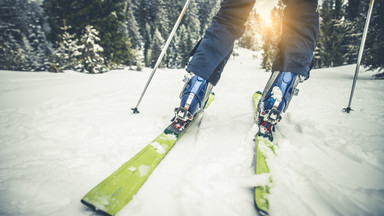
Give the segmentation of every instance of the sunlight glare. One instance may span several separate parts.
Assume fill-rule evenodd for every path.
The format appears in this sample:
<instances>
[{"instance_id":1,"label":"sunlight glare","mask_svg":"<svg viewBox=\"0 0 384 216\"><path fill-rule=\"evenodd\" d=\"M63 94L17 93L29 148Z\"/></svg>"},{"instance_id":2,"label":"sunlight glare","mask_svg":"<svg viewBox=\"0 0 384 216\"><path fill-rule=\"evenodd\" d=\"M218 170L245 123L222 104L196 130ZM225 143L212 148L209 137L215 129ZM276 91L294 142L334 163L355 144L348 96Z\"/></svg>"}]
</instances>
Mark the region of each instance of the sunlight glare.
<instances>
[{"instance_id":1,"label":"sunlight glare","mask_svg":"<svg viewBox=\"0 0 384 216\"><path fill-rule=\"evenodd\" d=\"M264 22L266 26L270 26L272 23L272 19L271 21L270 17L266 17L264 20Z\"/></svg>"}]
</instances>

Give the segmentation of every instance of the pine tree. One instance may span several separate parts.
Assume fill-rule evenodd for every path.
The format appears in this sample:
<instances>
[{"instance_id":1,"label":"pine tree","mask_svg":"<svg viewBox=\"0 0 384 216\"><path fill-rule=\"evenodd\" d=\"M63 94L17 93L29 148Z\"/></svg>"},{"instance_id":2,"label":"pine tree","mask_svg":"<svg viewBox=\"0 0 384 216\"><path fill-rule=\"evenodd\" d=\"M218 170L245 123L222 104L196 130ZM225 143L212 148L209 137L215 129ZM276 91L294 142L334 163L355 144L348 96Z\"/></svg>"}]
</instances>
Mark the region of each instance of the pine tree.
<instances>
[{"instance_id":1,"label":"pine tree","mask_svg":"<svg viewBox=\"0 0 384 216\"><path fill-rule=\"evenodd\" d=\"M4 50L1 55L8 55L0 57L8 69L17 70L45 70L46 58L48 50L48 43L45 37L45 31L43 31L42 26L44 26L45 21L43 17L43 12L37 3L24 0L5 0L0 2L0 45L2 50ZM7 49L13 49L12 51Z\"/></svg>"},{"instance_id":2,"label":"pine tree","mask_svg":"<svg viewBox=\"0 0 384 216\"><path fill-rule=\"evenodd\" d=\"M255 8L254 10L252 10L246 23L245 24L246 29L243 35L239 40L238 45L241 47L248 48L246 49L256 50L260 49L261 43L261 38L262 33L260 29L262 29L262 20L256 10Z\"/></svg>"},{"instance_id":3,"label":"pine tree","mask_svg":"<svg viewBox=\"0 0 384 216\"><path fill-rule=\"evenodd\" d=\"M100 39L97 34L99 34L97 30L92 27L94 26L87 25L85 28L84 34L82 36L80 40L81 46L83 48L82 53L81 60L81 64L76 68L80 71L94 74L95 73L101 73L106 71L107 69L105 65L104 59L100 54L103 50L103 48L98 44L96 43L100 41Z\"/></svg>"},{"instance_id":4,"label":"pine tree","mask_svg":"<svg viewBox=\"0 0 384 216\"><path fill-rule=\"evenodd\" d=\"M144 28L143 37L145 42L144 43L144 58L145 66L151 67L151 58L152 54L151 45L152 38L153 38L151 34L151 26L147 23L146 23Z\"/></svg>"},{"instance_id":5,"label":"pine tree","mask_svg":"<svg viewBox=\"0 0 384 216\"><path fill-rule=\"evenodd\" d=\"M7 70L19 70L21 65L23 61L22 56L22 52L23 50L18 40L21 36L21 32L16 26L16 15L19 9L13 4L13 0L5 0L0 3L0 69Z\"/></svg>"},{"instance_id":6,"label":"pine tree","mask_svg":"<svg viewBox=\"0 0 384 216\"><path fill-rule=\"evenodd\" d=\"M171 30L171 24L168 18L168 12L170 8L167 8L166 4L165 4L164 0L154 0L152 4L151 10L153 13L153 20L152 29L154 29L153 35L157 34L156 33L156 29L157 29L163 38L167 38Z\"/></svg>"},{"instance_id":7,"label":"pine tree","mask_svg":"<svg viewBox=\"0 0 384 216\"><path fill-rule=\"evenodd\" d=\"M383 38L384 32L384 15L383 13L384 9L384 5L383 1L375 1L373 8L370 26L369 27L366 44L363 57L363 65L367 67L371 70L375 69L379 69L379 74L374 76L379 79L384 79L384 42ZM367 5L366 10L369 9Z\"/></svg>"},{"instance_id":8,"label":"pine tree","mask_svg":"<svg viewBox=\"0 0 384 216\"><path fill-rule=\"evenodd\" d=\"M37 71L44 71L47 69L48 63L48 58L47 53L48 53L46 41L45 36L42 30L40 25L38 23L35 25L31 24L30 27L28 37L29 46L27 47L29 54L27 58L27 63L29 67L28 70Z\"/></svg>"},{"instance_id":9,"label":"pine tree","mask_svg":"<svg viewBox=\"0 0 384 216\"><path fill-rule=\"evenodd\" d=\"M137 71L142 71L143 68L145 64L144 59L144 43L141 43L139 47L136 52L135 58L136 68Z\"/></svg>"},{"instance_id":10,"label":"pine tree","mask_svg":"<svg viewBox=\"0 0 384 216\"><path fill-rule=\"evenodd\" d=\"M199 19L201 24L201 28L200 35L203 35L206 30L209 26L211 22L212 19L216 14L220 7L220 2L222 1L218 1L214 0L215 1L209 0L200 0L198 5L199 9L198 16Z\"/></svg>"},{"instance_id":11,"label":"pine tree","mask_svg":"<svg viewBox=\"0 0 384 216\"><path fill-rule=\"evenodd\" d=\"M346 40L348 41L347 46L347 53L346 57L349 64L356 63L361 41L370 1L358 0L348 0L345 11L346 11L345 18ZM383 10L383 1L375 1L373 8L371 20L366 41L365 48L363 54L362 65L371 69L379 69L379 71L382 71L384 67L384 61L382 57L383 56L384 44L381 38L384 33L384 16L382 12ZM381 74L376 75L379 77L384 76L382 72Z\"/></svg>"},{"instance_id":12,"label":"pine tree","mask_svg":"<svg viewBox=\"0 0 384 216\"><path fill-rule=\"evenodd\" d=\"M184 5L185 1L171 0L130 0L132 12L136 19L142 39L144 43L144 57L146 66L151 66L153 63L152 59L159 56L154 57L153 49L153 40L157 28L164 40L169 37L169 34L175 23ZM185 63L186 59L191 50L202 36L205 30L210 23L213 16L218 10L219 1L202 0L197 2L192 1L170 45L163 62L168 67L183 67ZM184 35L181 34L181 29L184 25ZM132 38L132 44L136 43L134 40L132 35L129 36Z\"/></svg>"},{"instance_id":13,"label":"pine tree","mask_svg":"<svg viewBox=\"0 0 384 216\"><path fill-rule=\"evenodd\" d=\"M87 25L91 25L100 32L100 44L103 48L103 53L109 65L132 64L134 57L131 47L130 39L129 39L124 31L125 27L123 26L127 23L126 4L126 0L116 0L112 1L98 0L91 1L73 0L44 0L43 6L48 16L48 20L52 29L50 37L53 42L59 41L62 33L60 27L64 25L64 19L66 24L72 26L70 33L72 34L81 35L82 31Z\"/></svg>"},{"instance_id":14,"label":"pine tree","mask_svg":"<svg viewBox=\"0 0 384 216\"><path fill-rule=\"evenodd\" d=\"M63 33L61 37L61 41L57 43L57 48L54 52L51 57L50 67L50 71L55 72L60 72L64 70L74 70L79 63L79 60L81 56L81 46L78 45L78 39L77 39L75 34L71 34L67 31L72 27L68 26L64 26L62 29Z\"/></svg>"},{"instance_id":15,"label":"pine tree","mask_svg":"<svg viewBox=\"0 0 384 216\"><path fill-rule=\"evenodd\" d=\"M126 12L127 16L127 20L125 25L127 26L127 34L130 39L131 39L132 47L132 48L137 49L139 49L143 41L143 39L141 35L138 23L136 17L134 16L133 9L133 5L130 0L128 0L127 4L127 8Z\"/></svg>"},{"instance_id":16,"label":"pine tree","mask_svg":"<svg viewBox=\"0 0 384 216\"><path fill-rule=\"evenodd\" d=\"M176 56L175 55L177 65L185 65L186 61L188 57L188 50L190 53L191 49L191 45L190 41L189 32L185 25L184 24L180 26L179 33L178 42L177 46L178 52ZM180 55L180 52L184 50L183 55Z\"/></svg>"},{"instance_id":17,"label":"pine tree","mask_svg":"<svg viewBox=\"0 0 384 216\"><path fill-rule=\"evenodd\" d=\"M345 34L343 42L343 44L345 48L345 53L344 57L347 64L351 64L356 63L357 55L358 57L359 47L362 35L362 29L363 27L359 24L358 18L355 18L350 20L346 18L343 22L343 27Z\"/></svg>"},{"instance_id":18,"label":"pine tree","mask_svg":"<svg viewBox=\"0 0 384 216\"><path fill-rule=\"evenodd\" d=\"M21 70L23 65L25 61L25 51L13 37L11 34L7 34L4 32L2 33L5 34L0 36L0 69L3 70Z\"/></svg>"},{"instance_id":19,"label":"pine tree","mask_svg":"<svg viewBox=\"0 0 384 216\"><path fill-rule=\"evenodd\" d=\"M278 52L278 44L280 40L281 36L282 28L282 24L283 10L284 6L281 0L279 0L278 5L274 8L272 9L271 14L271 24L268 25L263 28L264 32L263 36L264 42L262 46L263 51L264 51L262 55L262 68L263 68L267 71L271 71L273 61Z\"/></svg>"},{"instance_id":20,"label":"pine tree","mask_svg":"<svg viewBox=\"0 0 384 216\"><path fill-rule=\"evenodd\" d=\"M188 34L190 35L191 44L190 49L186 52L190 52L191 49L193 49L195 43L199 41L199 40L202 35L200 34L201 30L201 25L200 21L196 15L197 15L199 11L198 8L198 3L194 1L192 1L189 6L188 10L189 13L186 14L184 19L183 22L187 27L189 30Z\"/></svg>"},{"instance_id":21,"label":"pine tree","mask_svg":"<svg viewBox=\"0 0 384 216\"><path fill-rule=\"evenodd\" d=\"M322 6L320 13L321 18L320 32L320 36L318 41L318 45L320 49L320 53L322 65L326 67L332 66L330 67L341 65L345 63L345 59L344 55L345 51L345 45L343 45L343 41L345 37L345 32L343 28L342 21L343 14L342 7L342 0L324 0Z\"/></svg>"},{"instance_id":22,"label":"pine tree","mask_svg":"<svg viewBox=\"0 0 384 216\"><path fill-rule=\"evenodd\" d=\"M262 56L262 61L261 65L264 70L265 68L265 71L270 71L272 68L273 59L274 59L277 53L277 45L272 36L274 34L272 30L272 28L265 28L264 38L264 42L262 46L263 51Z\"/></svg>"},{"instance_id":23,"label":"pine tree","mask_svg":"<svg viewBox=\"0 0 384 216\"><path fill-rule=\"evenodd\" d=\"M150 50L151 50L150 63L151 61L151 67L154 67L158 58L161 53L162 49L163 44L164 46L165 41L162 36L159 30L157 29L156 29L154 34L153 39ZM161 65L160 66L161 68Z\"/></svg>"}]
</instances>

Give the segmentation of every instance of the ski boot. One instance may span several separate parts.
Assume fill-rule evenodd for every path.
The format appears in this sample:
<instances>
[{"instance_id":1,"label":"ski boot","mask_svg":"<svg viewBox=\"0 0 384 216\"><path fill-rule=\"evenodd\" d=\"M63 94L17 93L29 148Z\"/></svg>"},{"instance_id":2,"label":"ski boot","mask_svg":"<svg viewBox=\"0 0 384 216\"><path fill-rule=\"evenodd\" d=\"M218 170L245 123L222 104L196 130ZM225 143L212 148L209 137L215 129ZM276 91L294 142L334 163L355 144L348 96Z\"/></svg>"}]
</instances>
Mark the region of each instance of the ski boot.
<instances>
[{"instance_id":1,"label":"ski boot","mask_svg":"<svg viewBox=\"0 0 384 216\"><path fill-rule=\"evenodd\" d=\"M204 108L207 102L213 87L213 85L203 78L199 76L192 73L188 73L184 78L185 84L180 94L180 107L175 108L175 115L172 120L173 124L169 126L166 130L167 133L172 133L178 136L188 125Z\"/></svg>"},{"instance_id":2,"label":"ski boot","mask_svg":"<svg viewBox=\"0 0 384 216\"><path fill-rule=\"evenodd\" d=\"M298 94L298 89L296 89L299 82L302 82L300 75L294 74L290 72L274 72L271 76L264 90L263 95L258 105L258 117L259 133L265 137L269 138L272 142L273 138L272 134L275 130L275 125L282 119L281 114L287 110L289 103L293 96Z\"/></svg>"}]
</instances>

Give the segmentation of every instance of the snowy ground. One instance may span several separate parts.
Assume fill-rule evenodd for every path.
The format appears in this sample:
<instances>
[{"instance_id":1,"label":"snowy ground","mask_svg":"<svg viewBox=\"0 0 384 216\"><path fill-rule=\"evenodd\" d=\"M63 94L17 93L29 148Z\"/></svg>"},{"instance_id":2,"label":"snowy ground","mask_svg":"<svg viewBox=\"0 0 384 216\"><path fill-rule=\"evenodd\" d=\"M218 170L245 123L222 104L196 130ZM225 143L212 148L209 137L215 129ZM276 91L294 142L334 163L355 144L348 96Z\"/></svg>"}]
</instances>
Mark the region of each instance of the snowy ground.
<instances>
[{"instance_id":1,"label":"snowy ground","mask_svg":"<svg viewBox=\"0 0 384 216\"><path fill-rule=\"evenodd\" d=\"M183 70L158 70L140 107L141 115L132 115L130 108L134 107L150 73L149 69L144 72L122 70L96 75L90 75L72 72L58 73L33 73L0 71L0 215L95 215L80 203L82 196L131 157L160 133L168 123L173 114L173 108L178 105L178 95L182 85ZM269 155L269 161L273 183L270 199L272 215L384 215L384 81L370 79L372 72L361 72L352 106L354 110L349 115L340 111L347 106L354 70L354 65L313 71L311 79L300 86L300 95L294 98L276 133L277 156ZM200 125L193 127L176 145L150 177L138 194L119 214L141 216L153 215L170 216L247 216L256 215L253 202L252 187L261 182L261 178L254 175L253 160L255 126L253 120L251 98L253 91L262 90L269 75L259 68L259 60L252 58L252 52L242 50L239 57L229 62L220 83L215 89L216 99L206 112Z\"/></svg>"}]
</instances>

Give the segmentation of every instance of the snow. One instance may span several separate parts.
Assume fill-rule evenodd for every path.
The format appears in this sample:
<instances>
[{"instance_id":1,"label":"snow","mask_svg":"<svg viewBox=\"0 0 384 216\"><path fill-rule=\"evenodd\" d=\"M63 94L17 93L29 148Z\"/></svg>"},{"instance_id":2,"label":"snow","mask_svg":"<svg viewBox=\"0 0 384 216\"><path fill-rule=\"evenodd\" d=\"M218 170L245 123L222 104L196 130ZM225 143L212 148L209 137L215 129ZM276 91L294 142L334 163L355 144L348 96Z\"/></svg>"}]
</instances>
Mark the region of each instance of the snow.
<instances>
[{"instance_id":1,"label":"snow","mask_svg":"<svg viewBox=\"0 0 384 216\"><path fill-rule=\"evenodd\" d=\"M179 101L178 96L182 86L183 70L158 70L139 108L141 114L133 115L130 108L135 106L151 70L137 72L126 69L102 74L91 75L67 71L63 73L37 73L0 71L0 215L96 215L79 201L88 191L153 140L168 124ZM270 197L271 215L384 215L384 210L384 112L384 81L370 79L373 73L361 71L352 104L353 111L348 114L340 111L347 106L354 73L354 64L342 67L312 70L311 79L299 85L299 96L294 97L276 132L276 156L271 153L267 155L273 180ZM253 167L254 137L257 128L254 124L251 97L254 91L263 89L269 75L260 68L259 60L252 59L253 53L247 50L239 50L240 56L230 60L219 84L214 89L216 97L199 124L194 125L180 140L160 164L134 198L118 215L212 216L255 215L252 187L268 183L269 175L255 176ZM147 172L145 167L131 168L143 173ZM164 147L152 143L160 154Z\"/></svg>"},{"instance_id":2,"label":"snow","mask_svg":"<svg viewBox=\"0 0 384 216\"><path fill-rule=\"evenodd\" d=\"M165 150L167 147L167 145L163 146L157 142L152 142L151 145L155 148L156 152L160 154L164 154L166 152Z\"/></svg>"}]
</instances>

